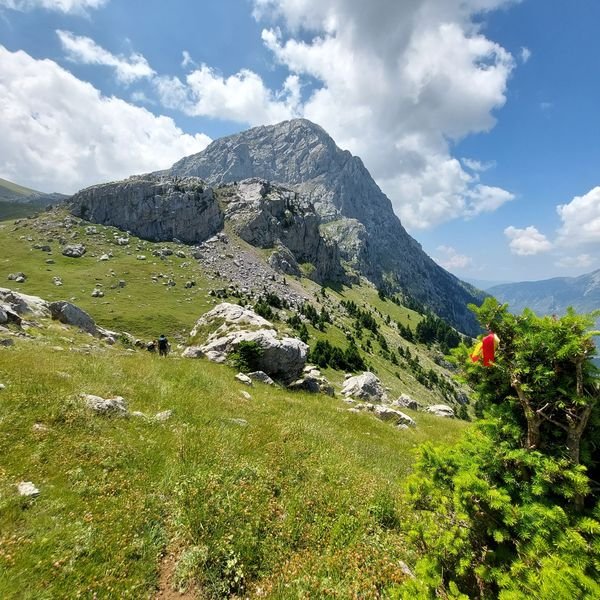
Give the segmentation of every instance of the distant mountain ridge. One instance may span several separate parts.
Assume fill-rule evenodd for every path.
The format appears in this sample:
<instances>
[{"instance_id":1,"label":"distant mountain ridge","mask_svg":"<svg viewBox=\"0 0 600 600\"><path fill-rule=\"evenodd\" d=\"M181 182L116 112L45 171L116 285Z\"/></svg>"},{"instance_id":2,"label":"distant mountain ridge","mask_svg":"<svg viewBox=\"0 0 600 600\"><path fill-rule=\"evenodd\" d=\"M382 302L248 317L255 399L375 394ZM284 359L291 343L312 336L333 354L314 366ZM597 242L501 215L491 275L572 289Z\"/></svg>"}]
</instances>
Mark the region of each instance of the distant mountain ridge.
<instances>
[{"instance_id":1,"label":"distant mountain ridge","mask_svg":"<svg viewBox=\"0 0 600 600\"><path fill-rule=\"evenodd\" d=\"M58 193L46 193L28 188L7 180L0 178L0 202L23 203L33 203L41 205L53 204L62 201L69 196Z\"/></svg>"},{"instance_id":2,"label":"distant mountain ridge","mask_svg":"<svg viewBox=\"0 0 600 600\"><path fill-rule=\"evenodd\" d=\"M544 280L497 285L488 289L488 293L495 296L499 301L509 303L509 309L513 312L521 312L526 306L538 314L564 314L567 308L571 306L580 312L589 312L596 309L600 309L600 269L590 273L575 277L561 277Z\"/></svg>"},{"instance_id":3,"label":"distant mountain ridge","mask_svg":"<svg viewBox=\"0 0 600 600\"><path fill-rule=\"evenodd\" d=\"M474 317L467 308L467 303L479 303L484 296L480 291L449 273L432 260L406 231L393 211L391 202L374 181L360 159L337 147L334 141L321 127L304 119L297 119L270 126L257 127L238 134L216 140L200 153L186 157L174 164L165 174L182 177L191 176L199 177L214 186L256 177L290 187L309 198L323 222L322 228L325 234L337 243L346 266L369 278L378 285L403 292L430 309L462 331L474 334L479 330Z\"/></svg>"}]
</instances>

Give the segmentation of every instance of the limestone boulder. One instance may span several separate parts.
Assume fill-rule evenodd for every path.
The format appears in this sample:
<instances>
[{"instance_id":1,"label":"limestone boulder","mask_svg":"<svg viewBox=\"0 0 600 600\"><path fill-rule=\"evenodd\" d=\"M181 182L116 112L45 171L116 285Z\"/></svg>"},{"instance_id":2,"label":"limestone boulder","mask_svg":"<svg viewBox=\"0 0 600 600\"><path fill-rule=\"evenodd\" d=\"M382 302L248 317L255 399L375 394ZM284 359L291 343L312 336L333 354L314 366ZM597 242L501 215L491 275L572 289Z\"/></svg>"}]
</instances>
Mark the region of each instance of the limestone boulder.
<instances>
[{"instance_id":1,"label":"limestone boulder","mask_svg":"<svg viewBox=\"0 0 600 600\"><path fill-rule=\"evenodd\" d=\"M393 406L415 410L418 410L419 404L407 394L401 394L398 399L397 399L390 404Z\"/></svg>"},{"instance_id":2,"label":"limestone boulder","mask_svg":"<svg viewBox=\"0 0 600 600\"><path fill-rule=\"evenodd\" d=\"M330 382L326 379L316 367L310 365L305 367L301 377L288 386L288 389L306 391L312 393L321 393L330 396L334 396L334 389Z\"/></svg>"},{"instance_id":3,"label":"limestone boulder","mask_svg":"<svg viewBox=\"0 0 600 600\"><path fill-rule=\"evenodd\" d=\"M432 405L427 407L426 411L439 417L452 418L455 416L454 411L450 406L442 404Z\"/></svg>"},{"instance_id":4,"label":"limestone boulder","mask_svg":"<svg viewBox=\"0 0 600 600\"><path fill-rule=\"evenodd\" d=\"M258 381L267 385L274 385L273 379L263 371L254 371L249 373L248 372L248 377L254 381Z\"/></svg>"},{"instance_id":5,"label":"limestone boulder","mask_svg":"<svg viewBox=\"0 0 600 600\"><path fill-rule=\"evenodd\" d=\"M30 481L21 481L17 486L18 492L20 496L27 497L34 497L40 495L40 490Z\"/></svg>"},{"instance_id":6,"label":"limestone boulder","mask_svg":"<svg viewBox=\"0 0 600 600\"><path fill-rule=\"evenodd\" d=\"M344 382L342 390L342 395L368 401L381 403L387 401L387 395L381 381L372 372L363 372L362 374L348 378Z\"/></svg>"},{"instance_id":7,"label":"limestone boulder","mask_svg":"<svg viewBox=\"0 0 600 600\"><path fill-rule=\"evenodd\" d=\"M271 323L248 308L228 303L221 303L200 318L191 331L191 337L194 341L193 351L188 349L186 356L201 353L211 361L223 363L238 347L241 342L254 342L262 349L262 354L258 360L257 368L271 377L288 382L297 378L304 368L309 347L298 338L280 337Z\"/></svg>"},{"instance_id":8,"label":"limestone boulder","mask_svg":"<svg viewBox=\"0 0 600 600\"><path fill-rule=\"evenodd\" d=\"M276 331L271 329L261 329L253 331L243 330L234 332L210 341L201 348L208 358L216 362L224 362L230 355L236 351L241 342L255 342L262 350L262 354L257 361L258 368L273 378L288 381L294 380L301 373L306 361L309 346L297 338L279 337Z\"/></svg>"},{"instance_id":9,"label":"limestone boulder","mask_svg":"<svg viewBox=\"0 0 600 600\"><path fill-rule=\"evenodd\" d=\"M369 412L381 420L386 422L390 422L396 426L404 428L409 427L416 427L416 422L409 416L402 412L385 405L370 403L357 403L348 410L355 413L362 412Z\"/></svg>"},{"instance_id":10,"label":"limestone boulder","mask_svg":"<svg viewBox=\"0 0 600 600\"><path fill-rule=\"evenodd\" d=\"M38 318L49 317L50 313L48 303L40 297L23 294L6 288L0 288L0 304L5 312L15 314L21 317L29 317Z\"/></svg>"},{"instance_id":11,"label":"limestone boulder","mask_svg":"<svg viewBox=\"0 0 600 600\"><path fill-rule=\"evenodd\" d=\"M87 408L98 414L103 415L128 416L129 414L126 401L122 397L118 396L111 398L105 399L99 396L88 394L82 394L81 396Z\"/></svg>"},{"instance_id":12,"label":"limestone boulder","mask_svg":"<svg viewBox=\"0 0 600 600\"><path fill-rule=\"evenodd\" d=\"M189 335L193 338L206 329L212 332L208 339L219 337L222 333L251 328L262 328L273 329L273 324L249 309L236 304L224 302L216 306L211 310L202 316L196 323Z\"/></svg>"},{"instance_id":13,"label":"limestone boulder","mask_svg":"<svg viewBox=\"0 0 600 600\"><path fill-rule=\"evenodd\" d=\"M48 307L52 318L64 324L74 326L94 336L103 338L110 343L114 343L119 334L97 326L95 322L87 312L73 304L65 301L57 301L49 304Z\"/></svg>"},{"instance_id":14,"label":"limestone boulder","mask_svg":"<svg viewBox=\"0 0 600 600\"><path fill-rule=\"evenodd\" d=\"M204 352L202 350L199 346L188 346L182 353L182 357L187 358L201 358L205 356Z\"/></svg>"},{"instance_id":15,"label":"limestone boulder","mask_svg":"<svg viewBox=\"0 0 600 600\"><path fill-rule=\"evenodd\" d=\"M245 374L240 372L235 377L235 379L241 383L246 384L244 385L252 386L253 381L252 380L249 376Z\"/></svg>"},{"instance_id":16,"label":"limestone boulder","mask_svg":"<svg viewBox=\"0 0 600 600\"><path fill-rule=\"evenodd\" d=\"M61 253L65 256L73 258L79 258L83 256L86 251L86 247L82 244L72 244L64 247Z\"/></svg>"},{"instance_id":17,"label":"limestone boulder","mask_svg":"<svg viewBox=\"0 0 600 600\"><path fill-rule=\"evenodd\" d=\"M98 335L98 330L95 322L89 314L80 308L73 304L65 301L50 302L49 308L53 319L57 320L64 324L75 326L93 335Z\"/></svg>"}]
</instances>

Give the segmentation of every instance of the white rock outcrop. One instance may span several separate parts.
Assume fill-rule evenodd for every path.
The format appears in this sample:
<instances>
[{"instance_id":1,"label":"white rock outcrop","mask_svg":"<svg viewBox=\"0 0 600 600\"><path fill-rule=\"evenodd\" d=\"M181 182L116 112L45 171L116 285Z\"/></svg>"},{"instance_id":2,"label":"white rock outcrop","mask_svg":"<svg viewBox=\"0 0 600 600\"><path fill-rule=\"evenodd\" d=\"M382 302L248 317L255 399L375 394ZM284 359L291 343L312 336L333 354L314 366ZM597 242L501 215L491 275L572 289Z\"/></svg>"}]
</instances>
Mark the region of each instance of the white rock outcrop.
<instances>
[{"instance_id":1,"label":"white rock outcrop","mask_svg":"<svg viewBox=\"0 0 600 600\"><path fill-rule=\"evenodd\" d=\"M285 381L292 381L303 371L309 347L298 338L280 337L270 322L245 307L223 302L201 317L191 332L192 338L196 338L204 331L212 331L204 343L195 342L198 349L188 352L184 350L184 356L203 355L210 360L216 362L225 362L229 355L236 351L241 342L254 342L262 349L262 354L257 361L257 368L271 377Z\"/></svg>"},{"instance_id":2,"label":"white rock outcrop","mask_svg":"<svg viewBox=\"0 0 600 600\"><path fill-rule=\"evenodd\" d=\"M111 398L105 399L99 396L88 394L82 394L81 396L86 406L91 410L98 414L107 415L124 416L128 416L129 414L126 401L122 397L118 396Z\"/></svg>"},{"instance_id":3,"label":"white rock outcrop","mask_svg":"<svg viewBox=\"0 0 600 600\"><path fill-rule=\"evenodd\" d=\"M9 311L17 315L21 316L38 318L49 317L50 313L47 302L41 298L34 296L24 294L5 288L0 288L0 306L5 311Z\"/></svg>"},{"instance_id":4,"label":"white rock outcrop","mask_svg":"<svg viewBox=\"0 0 600 600\"><path fill-rule=\"evenodd\" d=\"M455 416L454 411L450 406L442 404L432 405L427 407L426 411L439 417L452 418Z\"/></svg>"},{"instance_id":5,"label":"white rock outcrop","mask_svg":"<svg viewBox=\"0 0 600 600\"><path fill-rule=\"evenodd\" d=\"M344 382L342 390L342 394L346 397L350 397L368 401L381 403L387 401L387 395L381 382L372 372L363 372L362 374L348 378Z\"/></svg>"},{"instance_id":6,"label":"white rock outcrop","mask_svg":"<svg viewBox=\"0 0 600 600\"><path fill-rule=\"evenodd\" d=\"M408 427L416 427L416 422L409 416L402 412L385 405L369 403L358 403L348 410L352 412L368 412L372 413L381 420L386 422L390 422L399 427L405 428Z\"/></svg>"}]
</instances>

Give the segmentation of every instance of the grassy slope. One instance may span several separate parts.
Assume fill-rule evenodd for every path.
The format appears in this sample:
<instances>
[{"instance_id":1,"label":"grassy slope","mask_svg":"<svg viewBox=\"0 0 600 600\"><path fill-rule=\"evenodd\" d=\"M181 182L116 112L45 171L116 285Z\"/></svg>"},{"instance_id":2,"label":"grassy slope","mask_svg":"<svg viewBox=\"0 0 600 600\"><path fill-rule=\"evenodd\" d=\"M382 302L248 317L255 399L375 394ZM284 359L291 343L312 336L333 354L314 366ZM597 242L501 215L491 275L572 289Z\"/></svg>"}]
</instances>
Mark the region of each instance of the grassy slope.
<instances>
[{"instance_id":1,"label":"grassy slope","mask_svg":"<svg viewBox=\"0 0 600 600\"><path fill-rule=\"evenodd\" d=\"M131 331L139 336L156 337L164 331L183 338L198 317L210 307L206 291L209 286L193 259L183 259L172 255L165 260L152 256L151 251L155 248L169 247L175 249L177 245L168 243L156 245L132 237L130 246L119 246L112 242L115 234L124 235L114 228L99 228L101 235L84 235L85 227L81 226L61 232L67 238L76 231L79 235L72 243L84 243L88 251L81 259L63 257L60 245L42 232L36 231L29 221L21 223L17 231L9 221L0 224L0 246L10 248L9 252L0 257L0 282L6 281L8 274L17 270L25 272L28 277L26 283L12 286L18 291L40 296L50 301L70 299L92 315L99 324L109 329ZM91 292L98 283L106 296L92 299ZM36 244L50 244L52 250L49 254L32 248ZM188 280L196 280L198 287L186 290L183 284ZM115 256L107 262L99 260L100 256L111 251ZM55 276L61 277L64 285L57 287L52 283ZM163 285L171 277L177 284L174 288ZM136 260L137 255L147 255L147 261ZM119 280L125 280L125 288L117 287ZM165 275L154 283L152 276ZM54 264L46 264L47 259L55 260ZM105 235L111 242L105 241Z\"/></svg>"},{"instance_id":2,"label":"grassy slope","mask_svg":"<svg viewBox=\"0 0 600 600\"><path fill-rule=\"evenodd\" d=\"M244 590L252 597L288 598L292 597L375 598L386 585L403 578L397 562L407 555L398 521L403 512L397 491L412 462L411 451L424 440L452 441L460 435L464 425L417 413L418 428L402 432L369 416L348 413L342 400L294 393L258 385L250 389L252 400L244 399L231 369L202 361L159 358L148 353L105 347L88 337L51 322L41 331L33 330L36 339L18 339L14 347L1 350L0 379L8 387L0 392L0 598L148 598L154 595L162 554L173 553L179 561L177 576L183 582L197 578L204 593L215 598ZM166 423L94 417L83 408L77 396L82 392L126 397L131 409L152 413L173 408L174 416ZM21 480L32 480L42 491L36 500L18 498L15 486ZM48 431L34 431L35 422L48 426ZM89 354L70 350L90 345Z\"/></svg>"},{"instance_id":3,"label":"grassy slope","mask_svg":"<svg viewBox=\"0 0 600 600\"><path fill-rule=\"evenodd\" d=\"M40 296L48 300L70 300L89 312L100 325L115 331L127 331L150 340L163 333L182 342L198 317L212 307L216 301L207 294L210 289L224 287L223 283L204 274L194 259L169 256L165 260L152 256L153 249L167 247L189 253L189 247L170 243L154 244L131 236L129 246L117 246L114 239L124 234L115 228L97 226L98 235L86 235L84 224L67 229L56 226L47 231L36 228L36 220L25 220L16 229L11 221L0 222L0 246L11 250L0 257L0 286L8 285L21 292ZM384 315L389 314L392 319L414 328L421 317L413 311L379 299L375 289L367 286L355 286L338 291L326 290L330 300L323 300L320 286L309 280L296 281L288 277L290 285L302 285L312 296L314 302L331 310L332 300L353 300L358 306L381 311L374 314L390 348L408 347L413 355L418 355L424 368L440 371L424 348L404 341L394 326L385 324ZM381 356L378 342L366 331L363 339L372 338L373 353L364 357L391 392L392 397L406 392L423 404L446 402L441 395L420 385L409 370L393 364ZM317 339L326 339L343 349L349 344L341 328L352 331L352 320L339 308L333 311L338 326L328 326L326 332L320 332L309 326L312 346ZM75 259L62 256L56 232L67 240L87 245L87 253L81 258ZM16 271L24 271L28 278L22 285L7 281L8 274ZM328 370L324 373L336 384L341 385L344 373ZM91 292L98 284L106 296L92 299ZM32 248L37 244L49 244L52 250L49 254ZM100 256L108 251L115 255L108 261L99 261ZM260 255L267 252L242 243L245 248ZM189 280L196 281L197 287L185 290L184 283ZM61 276L64 285L57 287L52 281L55 276ZM169 278L177 283L173 288L163 285ZM126 282L125 288L116 287L120 279ZM135 259L140 253L148 258L144 261ZM285 330L285 324L280 320L276 326ZM66 217L66 211L54 213ZM156 282L151 278L163 274ZM50 257L55 264L45 263Z\"/></svg>"},{"instance_id":4,"label":"grassy slope","mask_svg":"<svg viewBox=\"0 0 600 600\"><path fill-rule=\"evenodd\" d=\"M27 196L38 192L32 189L24 187L7 180L0 178L0 200L9 199Z\"/></svg>"},{"instance_id":5,"label":"grassy slope","mask_svg":"<svg viewBox=\"0 0 600 600\"><path fill-rule=\"evenodd\" d=\"M4 188L14 194L26 196L34 193L38 193L35 190L25 187L4 179L0 177L0 188Z\"/></svg>"},{"instance_id":6,"label":"grassy slope","mask_svg":"<svg viewBox=\"0 0 600 600\"><path fill-rule=\"evenodd\" d=\"M10 201L3 201L0 197L0 221L11 219L17 219L31 216L45 209L37 203L22 203Z\"/></svg>"}]
</instances>

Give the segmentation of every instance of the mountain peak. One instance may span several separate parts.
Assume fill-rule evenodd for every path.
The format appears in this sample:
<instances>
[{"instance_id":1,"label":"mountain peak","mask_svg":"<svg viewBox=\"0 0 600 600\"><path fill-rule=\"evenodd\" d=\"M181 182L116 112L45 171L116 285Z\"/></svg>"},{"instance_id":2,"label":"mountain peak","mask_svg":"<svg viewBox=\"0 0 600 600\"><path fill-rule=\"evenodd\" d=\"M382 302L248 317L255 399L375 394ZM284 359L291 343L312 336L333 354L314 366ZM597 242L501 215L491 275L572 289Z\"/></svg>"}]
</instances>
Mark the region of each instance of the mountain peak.
<instances>
[{"instance_id":1,"label":"mountain peak","mask_svg":"<svg viewBox=\"0 0 600 600\"><path fill-rule=\"evenodd\" d=\"M443 269L424 253L421 247L405 230L394 212L390 201L377 185L359 158L340 148L322 127L306 119L293 119L273 125L256 127L240 133L216 140L203 151L176 162L168 173L180 177L190 176L199 177L213 187L256 177L288 187L305 196L313 205L321 220L323 231L339 246L341 258L352 270L391 291L401 291L432 310L462 331L474 333L477 329L475 319L466 307L468 303L481 301L475 290Z\"/></svg>"}]
</instances>

